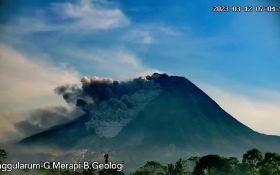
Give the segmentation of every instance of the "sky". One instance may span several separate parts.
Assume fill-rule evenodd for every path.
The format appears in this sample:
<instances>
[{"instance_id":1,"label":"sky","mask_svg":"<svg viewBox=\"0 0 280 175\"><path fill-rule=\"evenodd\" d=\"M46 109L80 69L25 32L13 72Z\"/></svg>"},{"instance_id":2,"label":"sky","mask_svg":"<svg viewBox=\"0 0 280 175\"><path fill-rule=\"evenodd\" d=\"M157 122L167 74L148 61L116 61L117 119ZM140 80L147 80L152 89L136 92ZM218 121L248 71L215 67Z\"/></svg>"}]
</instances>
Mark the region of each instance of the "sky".
<instances>
[{"instance_id":1,"label":"sky","mask_svg":"<svg viewBox=\"0 0 280 175\"><path fill-rule=\"evenodd\" d=\"M142 0L73 0L67 1L59 0L0 0L0 120L0 138L4 140L14 136L16 131L14 124L29 117L29 111L55 106L65 106L63 100L54 93L53 89L59 85L79 83L82 75L108 77L118 80L125 80L155 72L163 72L173 75L184 76L193 82L203 90L230 114L251 128L262 133L280 135L280 61L279 57L280 39L279 13L271 13L244 12L236 13L216 13L211 11L214 5L276 5L280 5L279 0L242 0L228 1L214 0L210 1L200 0L193 1L177 0L164 0L160 1Z\"/></svg>"}]
</instances>

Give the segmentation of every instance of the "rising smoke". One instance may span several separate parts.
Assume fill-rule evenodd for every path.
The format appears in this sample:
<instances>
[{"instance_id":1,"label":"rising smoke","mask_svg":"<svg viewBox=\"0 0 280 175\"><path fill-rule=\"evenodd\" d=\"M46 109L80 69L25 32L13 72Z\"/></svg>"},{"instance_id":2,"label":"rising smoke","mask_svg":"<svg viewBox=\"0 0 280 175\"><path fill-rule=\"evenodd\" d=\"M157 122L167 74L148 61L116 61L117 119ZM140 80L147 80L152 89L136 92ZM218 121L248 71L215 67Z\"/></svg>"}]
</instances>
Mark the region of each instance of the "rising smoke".
<instances>
[{"instance_id":1,"label":"rising smoke","mask_svg":"<svg viewBox=\"0 0 280 175\"><path fill-rule=\"evenodd\" d=\"M19 132L20 133L25 136L29 136L33 134L38 133L58 124L66 123L67 122L83 114L84 112L76 108L74 109L70 109L60 106L55 106L57 107L52 107L41 109L37 109L29 113L30 117L28 119L15 124L15 127Z\"/></svg>"},{"instance_id":2,"label":"rising smoke","mask_svg":"<svg viewBox=\"0 0 280 175\"><path fill-rule=\"evenodd\" d=\"M61 95L68 104L75 105L87 113L91 117L90 121L86 123L86 127L90 130L95 132L99 136L109 138L116 136L120 132L123 127L136 117L139 112L153 99L160 93L160 86L153 81L142 77L123 82L113 81L112 79L108 78L93 77L93 78L84 77L81 79L82 85L81 89L76 85L67 85L58 87L54 90L57 94Z\"/></svg>"}]
</instances>

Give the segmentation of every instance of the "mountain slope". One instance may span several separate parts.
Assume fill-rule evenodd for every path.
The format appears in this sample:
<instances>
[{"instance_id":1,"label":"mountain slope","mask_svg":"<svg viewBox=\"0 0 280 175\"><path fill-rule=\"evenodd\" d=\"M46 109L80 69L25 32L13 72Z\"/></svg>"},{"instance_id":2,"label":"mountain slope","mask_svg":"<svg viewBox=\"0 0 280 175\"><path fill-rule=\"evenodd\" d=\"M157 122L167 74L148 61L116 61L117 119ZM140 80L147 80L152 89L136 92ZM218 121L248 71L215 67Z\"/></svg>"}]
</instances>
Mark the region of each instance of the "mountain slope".
<instances>
[{"instance_id":1,"label":"mountain slope","mask_svg":"<svg viewBox=\"0 0 280 175\"><path fill-rule=\"evenodd\" d=\"M163 76L154 80L161 84L163 91L160 96L152 102L138 118L131 122L128 126L124 128L122 132L116 139L122 138L127 139L142 132L145 136L143 138L143 145L147 145L151 144L156 145L163 145L169 143L184 147L186 146L193 147L197 149L201 147L201 150L214 149L218 151L227 150L238 152L241 149L245 150L254 147L259 147L266 150L271 150L279 151L280 138L275 136L268 136L255 132L238 121L227 113L220 107L208 96L189 81L181 77L172 77ZM271 143L278 143L278 145L271 145Z\"/></svg>"},{"instance_id":2,"label":"mountain slope","mask_svg":"<svg viewBox=\"0 0 280 175\"><path fill-rule=\"evenodd\" d=\"M155 74L146 78L150 81L153 81L161 87L161 93L147 104L141 111L137 113L133 120L126 125L124 127L119 134L112 138L100 138L92 131L88 131L84 124L91 119L89 115L83 116L69 123L55 127L22 140L21 143L35 145L54 145L63 148L87 148L95 150L104 150L114 151L115 156L134 163L138 165L141 162L151 159L166 161L174 160L182 156L212 153L217 153L227 155L235 155L239 156L250 148L256 147L264 151L280 151L280 137L264 135L256 132L241 123L227 113L205 93L188 80L183 77L171 76L164 74Z\"/></svg>"}]
</instances>

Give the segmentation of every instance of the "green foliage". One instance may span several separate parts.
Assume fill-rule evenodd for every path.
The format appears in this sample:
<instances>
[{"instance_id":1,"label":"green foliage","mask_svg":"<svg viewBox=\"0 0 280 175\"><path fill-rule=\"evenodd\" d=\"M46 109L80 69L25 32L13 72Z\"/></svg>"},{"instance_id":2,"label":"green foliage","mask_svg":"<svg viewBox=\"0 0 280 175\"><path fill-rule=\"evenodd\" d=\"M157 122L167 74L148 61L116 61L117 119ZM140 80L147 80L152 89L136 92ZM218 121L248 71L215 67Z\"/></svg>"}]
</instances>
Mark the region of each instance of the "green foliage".
<instances>
[{"instance_id":1,"label":"green foliage","mask_svg":"<svg viewBox=\"0 0 280 175\"><path fill-rule=\"evenodd\" d=\"M208 155L201 158L200 159L195 168L193 173L194 175L209 174L209 169L226 169L228 161L224 158L223 158L218 155Z\"/></svg>"},{"instance_id":2,"label":"green foliage","mask_svg":"<svg viewBox=\"0 0 280 175\"><path fill-rule=\"evenodd\" d=\"M164 175L166 171L166 167L160 164L159 162L155 161L149 161L142 167L141 167L132 174L135 175Z\"/></svg>"},{"instance_id":3,"label":"green foliage","mask_svg":"<svg viewBox=\"0 0 280 175\"><path fill-rule=\"evenodd\" d=\"M196 163L195 167L191 175L280 175L280 155L276 153L267 153L263 156L262 152L257 149L252 149L245 153L241 163L236 157L222 157L218 155L208 155L201 157L192 157L187 159ZM179 159L176 163L172 164L167 164L167 166L162 165L158 162L152 161L147 162L144 166L136 170L133 174L134 175L181 175L186 174L186 170L184 169L186 161Z\"/></svg>"},{"instance_id":4,"label":"green foliage","mask_svg":"<svg viewBox=\"0 0 280 175\"><path fill-rule=\"evenodd\" d=\"M258 175L259 173L259 168L261 167L259 167L264 158L263 153L259 150L255 148L248 151L248 152L243 155L242 163L243 163L245 167L249 170L250 175Z\"/></svg>"},{"instance_id":5,"label":"green foliage","mask_svg":"<svg viewBox=\"0 0 280 175\"><path fill-rule=\"evenodd\" d=\"M137 170L132 174L135 175L153 175L150 171L146 169L141 168Z\"/></svg>"},{"instance_id":6,"label":"green foliage","mask_svg":"<svg viewBox=\"0 0 280 175\"><path fill-rule=\"evenodd\" d=\"M198 163L201 157L195 156L193 156L188 159L188 160L195 161L193 162Z\"/></svg>"},{"instance_id":7,"label":"green foliage","mask_svg":"<svg viewBox=\"0 0 280 175\"><path fill-rule=\"evenodd\" d=\"M8 154L5 150L1 149L0 150L0 163L4 163L3 162L6 158L7 160ZM0 170L0 175L4 175L3 174Z\"/></svg>"},{"instance_id":8,"label":"green foliage","mask_svg":"<svg viewBox=\"0 0 280 175\"><path fill-rule=\"evenodd\" d=\"M226 174L235 175L243 175L242 171L240 169L240 164L237 158L233 157L228 158L222 157L218 155L209 155L201 157L197 163L193 173L193 175L208 175L212 174L217 175L228 175Z\"/></svg>"},{"instance_id":9,"label":"green foliage","mask_svg":"<svg viewBox=\"0 0 280 175\"><path fill-rule=\"evenodd\" d=\"M166 175L171 175L176 174L176 167L172 164L168 164L166 168Z\"/></svg>"},{"instance_id":10,"label":"green foliage","mask_svg":"<svg viewBox=\"0 0 280 175\"><path fill-rule=\"evenodd\" d=\"M191 175L280 175L280 154L276 153L272 153L268 152L263 157L263 153L257 149L252 149L245 153L241 163L236 157L230 157L228 158L217 155L208 155L201 157L192 157L187 160L197 163ZM186 167L187 161L180 159L173 164L162 165L162 164L156 161L149 161L143 166L137 169L132 175L182 175L186 174ZM124 172L119 172L115 170L103 170L99 171L89 170L81 172L62 171L48 170L41 170L37 172L35 171L23 172L29 174L35 173L39 175L124 175ZM5 150L0 150L0 156L2 161L6 159L8 154ZM0 172L0 175L5 173Z\"/></svg>"},{"instance_id":11,"label":"green foliage","mask_svg":"<svg viewBox=\"0 0 280 175\"><path fill-rule=\"evenodd\" d=\"M174 164L169 164L166 166L161 165L159 162L153 161L149 161L142 167L141 167L135 171L132 175L184 175L184 161L181 159L180 159Z\"/></svg>"},{"instance_id":12,"label":"green foliage","mask_svg":"<svg viewBox=\"0 0 280 175\"><path fill-rule=\"evenodd\" d=\"M263 157L263 153L257 149L253 149L246 152L243 156L242 163L239 162L237 158L232 157L228 158L221 157L217 155L208 155L200 158L194 170L193 175L280 175L280 155L276 153L267 153Z\"/></svg>"},{"instance_id":13,"label":"green foliage","mask_svg":"<svg viewBox=\"0 0 280 175\"><path fill-rule=\"evenodd\" d=\"M0 150L0 163L4 161L6 158L7 160L8 154L5 150L1 149Z\"/></svg>"},{"instance_id":14,"label":"green foliage","mask_svg":"<svg viewBox=\"0 0 280 175\"><path fill-rule=\"evenodd\" d=\"M185 174L184 173L183 165L184 167L183 163L184 164L182 159L179 159L175 164L176 174L181 175Z\"/></svg>"},{"instance_id":15,"label":"green foliage","mask_svg":"<svg viewBox=\"0 0 280 175\"><path fill-rule=\"evenodd\" d=\"M260 167L260 174L263 175L280 175L280 155L276 153L266 153L265 156L264 160L261 162Z\"/></svg>"}]
</instances>

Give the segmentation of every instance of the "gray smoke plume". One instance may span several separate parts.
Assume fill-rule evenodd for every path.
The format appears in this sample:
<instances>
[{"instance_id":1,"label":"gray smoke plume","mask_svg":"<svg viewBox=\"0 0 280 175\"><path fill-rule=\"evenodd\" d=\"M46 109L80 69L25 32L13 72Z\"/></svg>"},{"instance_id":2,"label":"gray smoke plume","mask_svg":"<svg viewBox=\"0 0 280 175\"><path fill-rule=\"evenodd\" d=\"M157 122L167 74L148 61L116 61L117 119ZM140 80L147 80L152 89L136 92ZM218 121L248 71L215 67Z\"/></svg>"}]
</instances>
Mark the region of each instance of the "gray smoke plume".
<instances>
[{"instance_id":1,"label":"gray smoke plume","mask_svg":"<svg viewBox=\"0 0 280 175\"><path fill-rule=\"evenodd\" d=\"M159 94L159 89L151 89L149 90L140 90L130 95L123 95L120 99L112 98L107 101L104 101L94 107L90 112L90 114L92 117L91 121L87 123L87 128L95 130L96 134L102 137L110 138L116 136L120 132L123 127L136 117L139 112L144 108L146 104Z\"/></svg>"},{"instance_id":2,"label":"gray smoke plume","mask_svg":"<svg viewBox=\"0 0 280 175\"><path fill-rule=\"evenodd\" d=\"M57 106L59 107L51 107L42 109L38 109L34 111L33 111L29 114L30 116L28 119L15 124L15 127L19 132L25 136L29 136L33 134L38 133L58 124L66 123L67 122L83 114L82 110L77 109L71 110L73 109L66 109L68 108Z\"/></svg>"},{"instance_id":3,"label":"gray smoke plume","mask_svg":"<svg viewBox=\"0 0 280 175\"><path fill-rule=\"evenodd\" d=\"M55 87L55 92L60 95L62 95L63 99L69 104L75 104L77 100L78 97L82 95L82 89L80 88L76 85L63 85L65 86L60 86L56 88Z\"/></svg>"},{"instance_id":4,"label":"gray smoke plume","mask_svg":"<svg viewBox=\"0 0 280 175\"><path fill-rule=\"evenodd\" d=\"M138 78L128 81L122 82L114 81L109 78L92 77L94 78L83 77L81 80L82 84L81 88L75 85L72 86L68 85L59 87L55 89L56 93L63 96L66 102L70 104L74 104L83 110L89 115L91 116L91 120L86 125L88 129L94 131L99 136L109 138L116 136L120 132L123 127L136 117L139 112L153 99L160 94L160 86L153 81L145 78Z\"/></svg>"}]
</instances>

